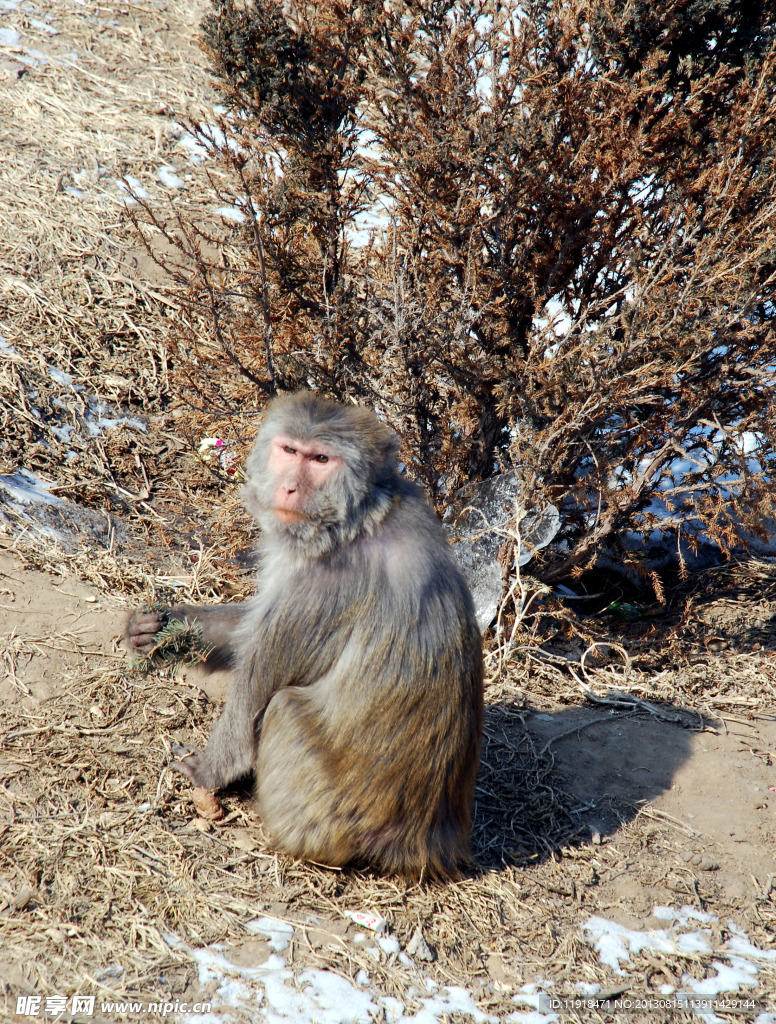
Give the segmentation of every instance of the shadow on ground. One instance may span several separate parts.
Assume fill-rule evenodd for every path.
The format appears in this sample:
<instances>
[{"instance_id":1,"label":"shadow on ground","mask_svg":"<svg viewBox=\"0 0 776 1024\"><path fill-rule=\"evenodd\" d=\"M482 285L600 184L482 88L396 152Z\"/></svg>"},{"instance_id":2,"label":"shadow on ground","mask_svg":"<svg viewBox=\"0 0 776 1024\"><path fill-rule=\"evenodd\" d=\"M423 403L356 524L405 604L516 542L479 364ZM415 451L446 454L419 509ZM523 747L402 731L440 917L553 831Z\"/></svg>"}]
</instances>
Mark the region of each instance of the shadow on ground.
<instances>
[{"instance_id":1,"label":"shadow on ground","mask_svg":"<svg viewBox=\"0 0 776 1024\"><path fill-rule=\"evenodd\" d=\"M699 721L671 705L664 707L660 718L644 712L621 712L574 706L551 714L499 703L486 707L481 769L478 778L473 828L473 843L476 860L484 868L497 868L505 863L538 863L564 847L588 843L595 834L611 835L634 817L643 805L671 788L673 777L690 755L691 730Z\"/></svg>"}]
</instances>

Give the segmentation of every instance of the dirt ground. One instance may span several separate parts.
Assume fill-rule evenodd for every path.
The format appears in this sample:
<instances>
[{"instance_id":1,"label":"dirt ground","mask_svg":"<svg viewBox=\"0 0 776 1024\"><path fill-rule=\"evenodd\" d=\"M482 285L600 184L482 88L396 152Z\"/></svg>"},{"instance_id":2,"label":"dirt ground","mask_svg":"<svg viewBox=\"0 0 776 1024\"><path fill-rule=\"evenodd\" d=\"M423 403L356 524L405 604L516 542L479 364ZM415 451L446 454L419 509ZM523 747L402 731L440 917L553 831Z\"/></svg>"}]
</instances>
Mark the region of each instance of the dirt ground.
<instances>
[{"instance_id":1,"label":"dirt ground","mask_svg":"<svg viewBox=\"0 0 776 1024\"><path fill-rule=\"evenodd\" d=\"M596 853L611 861L621 826L637 812L658 824L674 825L671 842L650 844L640 852L640 873L616 872L598 884L598 907L629 927L646 927L653 903L670 898L665 889L692 899L696 884L734 903L759 895L776 873L776 715L727 713L710 720L662 708L655 713L577 706L549 711L528 709L522 717L539 750L553 752L556 770L583 811L579 818L602 841ZM128 606L71 576L57 577L27 568L8 551L0 551L0 636L4 673L0 681L0 704L33 719L47 703L58 698L69 681L107 661L121 664L125 658L120 641ZM184 671L189 686L193 680L216 705L226 697L228 673L208 675L193 666ZM718 671L724 671L724 659L719 659Z\"/></svg>"},{"instance_id":2,"label":"dirt ground","mask_svg":"<svg viewBox=\"0 0 776 1024\"><path fill-rule=\"evenodd\" d=\"M420 920L437 957L424 976L463 986L475 1002L456 1008L467 1019L502 1019L504 999L531 999L537 981L585 985L612 992L588 947L582 951L585 923L600 918L639 934L658 934L660 907L684 907L709 918L719 948L736 927L765 953L774 946L776 857L776 714L748 713L739 706L710 715L644 699L630 706L615 706L623 697L554 702L545 684L517 710L507 708L498 685L491 691L475 827L483 873L456 894L391 886L374 890L375 879L336 880L336 875L297 864L290 873L266 848L246 789L228 793L226 822L214 826L197 818L183 782L166 770L170 741L198 738L217 713L229 679L192 666L171 677L130 677L118 706L158 691L139 714L116 714L100 678L123 670L120 636L128 604L72 576L37 571L8 549L0 551L0 644L5 672L0 687L5 738L0 764L5 821L37 819L28 838L38 843L47 835L44 819L53 807L96 812L103 843L146 852L139 862L157 876L161 853L141 822L128 831L126 812L156 800L154 828L185 837L189 872L213 857L215 867L252 861L247 907L293 926L304 926L304 941L295 944L290 967L298 973L347 949L352 978L360 929L344 917L343 910L369 908L385 915L402 951ZM88 899L98 920L61 904L62 888L38 853L39 876L30 878L30 858L19 858L28 882L0 872L0 893L8 914L23 908L42 918L36 937L51 945L100 941L100 919L127 894L103 891L98 881ZM259 972L274 956L271 937L235 937L233 929L203 927L202 908L179 920L192 952L188 967L165 972L176 1000L217 999L224 976L201 966L195 977L190 969L197 956L224 957L225 971ZM510 844L509 825L489 817L488 790L530 785L538 781L538 804L525 804L525 794L513 793L514 812L531 816L519 841L522 867L498 870L488 848ZM648 974L627 983L641 993L680 984L687 966L653 952ZM465 953L455 932L484 896L499 903L502 925L489 934L465 935ZM35 969L11 955L1 968L7 998L35 988ZM396 956L387 955L376 990L407 994L406 980L396 973ZM551 852L534 842L550 800L568 812L554 821ZM770 965L766 962L748 1018L766 1022ZM55 746L62 764L40 769L41 737L56 741L58 728L69 737ZM704 669L739 672L736 653L716 654ZM36 903L59 886L57 923ZM774 633L769 649L756 653L774 685ZM704 617L731 619L729 601L705 606ZM542 951L530 940L530 920L539 916L545 945ZM9 954L30 948L30 933L17 935ZM51 960L61 970L68 959L61 947ZM176 866L162 871L170 886L176 889ZM515 768L503 755L517 751L525 759ZM52 783L66 787L59 796L41 790ZM713 960L694 969L713 977ZM649 1013L644 1019L677 1019L678 1009L665 1017ZM143 991L142 970L129 990ZM225 1009L217 1021L242 1020ZM774 627L760 608L760 626ZM195 709L190 719L175 709Z\"/></svg>"}]
</instances>

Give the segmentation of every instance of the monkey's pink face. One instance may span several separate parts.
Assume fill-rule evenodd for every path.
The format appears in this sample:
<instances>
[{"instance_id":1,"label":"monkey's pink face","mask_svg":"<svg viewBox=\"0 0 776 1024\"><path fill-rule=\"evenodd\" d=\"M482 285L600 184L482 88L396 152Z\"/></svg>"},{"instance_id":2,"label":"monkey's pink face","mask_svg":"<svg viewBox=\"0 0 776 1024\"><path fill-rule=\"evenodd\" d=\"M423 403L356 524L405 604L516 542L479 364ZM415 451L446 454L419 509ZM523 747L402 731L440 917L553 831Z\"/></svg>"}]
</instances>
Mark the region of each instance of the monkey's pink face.
<instances>
[{"instance_id":1,"label":"monkey's pink face","mask_svg":"<svg viewBox=\"0 0 776 1024\"><path fill-rule=\"evenodd\" d=\"M268 467L272 481L273 512L280 523L292 523L308 518L308 510L317 493L326 486L342 465L342 458L324 444L304 442L285 435L278 435L272 440L268 460Z\"/></svg>"}]
</instances>

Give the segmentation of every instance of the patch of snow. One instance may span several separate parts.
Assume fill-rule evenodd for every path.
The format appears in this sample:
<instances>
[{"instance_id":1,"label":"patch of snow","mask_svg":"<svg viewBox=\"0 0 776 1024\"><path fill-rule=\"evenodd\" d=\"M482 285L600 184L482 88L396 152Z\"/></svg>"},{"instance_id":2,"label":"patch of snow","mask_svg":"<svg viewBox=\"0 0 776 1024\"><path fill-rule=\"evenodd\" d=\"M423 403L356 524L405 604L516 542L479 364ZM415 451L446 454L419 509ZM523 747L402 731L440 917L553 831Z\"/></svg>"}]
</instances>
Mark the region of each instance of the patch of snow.
<instances>
[{"instance_id":1,"label":"patch of snow","mask_svg":"<svg viewBox=\"0 0 776 1024\"><path fill-rule=\"evenodd\" d=\"M120 413L109 403L92 398L89 402L85 419L88 435L92 437L96 437L109 430L122 426L126 426L144 433L147 432L147 424L141 417Z\"/></svg>"},{"instance_id":2,"label":"patch of snow","mask_svg":"<svg viewBox=\"0 0 776 1024\"><path fill-rule=\"evenodd\" d=\"M739 991L740 987L759 987L756 977L758 972L758 967L746 959L731 956L728 964L718 961L713 961L711 966L718 972L714 976L699 981L686 973L682 978L682 984L684 988L698 995L705 996L717 996L723 993L730 993Z\"/></svg>"},{"instance_id":3,"label":"patch of snow","mask_svg":"<svg viewBox=\"0 0 776 1024\"><path fill-rule=\"evenodd\" d=\"M712 950L707 934L701 931L693 931L678 935L677 944L680 951L687 954L700 953L710 953Z\"/></svg>"},{"instance_id":4,"label":"patch of snow","mask_svg":"<svg viewBox=\"0 0 776 1024\"><path fill-rule=\"evenodd\" d=\"M386 955L398 954L401 948L397 938L392 935L388 935L390 936L378 937L377 941L380 947Z\"/></svg>"},{"instance_id":5,"label":"patch of snow","mask_svg":"<svg viewBox=\"0 0 776 1024\"><path fill-rule=\"evenodd\" d=\"M573 987L581 995L587 997L595 997L601 990L601 985L596 983L580 982L576 982Z\"/></svg>"},{"instance_id":6,"label":"patch of snow","mask_svg":"<svg viewBox=\"0 0 776 1024\"><path fill-rule=\"evenodd\" d=\"M243 223L247 220L245 213L236 206L221 206L214 211L225 219L236 223Z\"/></svg>"},{"instance_id":7,"label":"patch of snow","mask_svg":"<svg viewBox=\"0 0 776 1024\"><path fill-rule=\"evenodd\" d=\"M444 1014L450 1015L456 1013L463 1015L468 1015L478 1024L485 1024L489 1022L496 1024L497 1018L483 1013L476 1005L470 992L461 986L445 986L440 996L420 999L425 1009L411 1018L401 1018L401 1024L408 1024L427 1020L436 1024L438 1017ZM427 1014L435 1014L429 1018Z\"/></svg>"},{"instance_id":8,"label":"patch of snow","mask_svg":"<svg viewBox=\"0 0 776 1024\"><path fill-rule=\"evenodd\" d=\"M59 34L59 30L55 28L47 22L36 19L30 19L30 24L37 29L53 36Z\"/></svg>"},{"instance_id":9,"label":"patch of snow","mask_svg":"<svg viewBox=\"0 0 776 1024\"><path fill-rule=\"evenodd\" d=\"M693 907L685 905L679 908L673 908L661 905L653 907L652 916L659 920L672 921L683 925L690 921L697 921L703 923L712 923L718 919L712 914L698 910Z\"/></svg>"},{"instance_id":10,"label":"patch of snow","mask_svg":"<svg viewBox=\"0 0 776 1024\"><path fill-rule=\"evenodd\" d=\"M2 28L0 31L0 46L7 47L14 47L18 45L21 39L21 36L19 32L13 29Z\"/></svg>"},{"instance_id":11,"label":"patch of snow","mask_svg":"<svg viewBox=\"0 0 776 1024\"><path fill-rule=\"evenodd\" d=\"M0 476L0 490L5 491L10 498L12 503L21 505L42 504L54 505L62 500L50 493L50 488L53 484L42 479L26 469L21 469L11 474Z\"/></svg>"},{"instance_id":12,"label":"patch of snow","mask_svg":"<svg viewBox=\"0 0 776 1024\"><path fill-rule=\"evenodd\" d=\"M69 443L73 432L75 428L71 425L66 425L59 427L51 427L51 432L63 443Z\"/></svg>"},{"instance_id":13,"label":"patch of snow","mask_svg":"<svg viewBox=\"0 0 776 1024\"><path fill-rule=\"evenodd\" d=\"M246 923L247 931L265 936L271 949L275 952L279 953L287 949L293 937L294 929L292 925L272 918L264 917Z\"/></svg>"},{"instance_id":14,"label":"patch of snow","mask_svg":"<svg viewBox=\"0 0 776 1024\"><path fill-rule=\"evenodd\" d=\"M126 193L132 193L124 201L130 205L136 202L137 198L142 199L146 199L150 198L150 194L143 186L139 179L128 174L116 180L116 184L119 189Z\"/></svg>"},{"instance_id":15,"label":"patch of snow","mask_svg":"<svg viewBox=\"0 0 776 1024\"><path fill-rule=\"evenodd\" d=\"M516 1011L505 1018L511 1024L551 1024L559 1019L558 1014L550 1011L550 998L540 987L553 987L553 982L543 979L536 983L523 984L519 992L512 996L512 1001L533 1007L533 1011Z\"/></svg>"},{"instance_id":16,"label":"patch of snow","mask_svg":"<svg viewBox=\"0 0 776 1024\"><path fill-rule=\"evenodd\" d=\"M208 149L194 138L190 133L186 133L180 136L179 141L180 145L187 151L190 161L196 165L201 164L209 155Z\"/></svg>"},{"instance_id":17,"label":"patch of snow","mask_svg":"<svg viewBox=\"0 0 776 1024\"><path fill-rule=\"evenodd\" d=\"M205 124L200 125L197 133L193 134L179 123L175 121L174 126L175 133L179 133L179 143L188 153L190 161L195 164L200 164L206 159L225 149L238 153L246 153L246 151L235 138L226 136L220 127L215 125Z\"/></svg>"},{"instance_id":18,"label":"patch of snow","mask_svg":"<svg viewBox=\"0 0 776 1024\"><path fill-rule=\"evenodd\" d=\"M16 348L0 336L0 358L4 358L11 359L19 357L19 354Z\"/></svg>"},{"instance_id":19,"label":"patch of snow","mask_svg":"<svg viewBox=\"0 0 776 1024\"><path fill-rule=\"evenodd\" d=\"M49 59L48 55L39 50L26 47L22 47L22 53L16 53L16 59L22 63L32 67L38 67L49 63Z\"/></svg>"},{"instance_id":20,"label":"patch of snow","mask_svg":"<svg viewBox=\"0 0 776 1024\"><path fill-rule=\"evenodd\" d=\"M178 188L183 187L184 181L178 176L174 167L170 165L161 165L157 172L157 176L164 186L168 188Z\"/></svg>"},{"instance_id":21,"label":"patch of snow","mask_svg":"<svg viewBox=\"0 0 776 1024\"><path fill-rule=\"evenodd\" d=\"M771 962L776 962L776 950L763 950L753 945L746 934L734 922L728 921L728 928L733 936L725 943L725 948L732 953L745 957L751 957L755 959Z\"/></svg>"},{"instance_id":22,"label":"patch of snow","mask_svg":"<svg viewBox=\"0 0 776 1024\"><path fill-rule=\"evenodd\" d=\"M620 967L620 963L630 963L630 954L647 950L669 954L679 952L677 944L668 931L660 929L648 932L641 932L627 928L607 919L595 916L589 919L583 926L583 931L598 953L601 962L612 968L616 973L621 975L625 973Z\"/></svg>"},{"instance_id":23,"label":"patch of snow","mask_svg":"<svg viewBox=\"0 0 776 1024\"><path fill-rule=\"evenodd\" d=\"M177 1018L183 1024L218 1022L222 1024L233 1019L229 1011L255 1006L263 1024L286 1024L314 1021L318 1024L367 1024L376 1019L383 1019L389 1024L436 1024L441 1016L459 1014L468 1017L476 1024L497 1024L497 1018L483 1013L478 1007L469 991L459 986L440 986L421 974L428 995L421 995L413 989L407 992L408 998L416 998L422 1005L417 1013L409 1015L400 999L370 990L370 975L362 969L356 976L355 984L332 971L309 968L296 972L289 967L282 955L294 936L293 925L271 918L260 918L246 925L249 932L266 936L275 952L259 966L241 966L230 963L221 944L191 950L190 955L197 966L201 986L216 986L217 1003L211 1013L196 1016L189 1014ZM397 952L401 948L394 936L379 938L385 952ZM165 935L165 940L172 948L185 949L185 944L176 935ZM540 1024L549 1024L557 1017L543 1015Z\"/></svg>"},{"instance_id":24,"label":"patch of snow","mask_svg":"<svg viewBox=\"0 0 776 1024\"><path fill-rule=\"evenodd\" d=\"M73 386L73 377L69 374L51 365L47 366L49 376L57 383L64 386Z\"/></svg>"},{"instance_id":25,"label":"patch of snow","mask_svg":"<svg viewBox=\"0 0 776 1024\"><path fill-rule=\"evenodd\" d=\"M644 951L656 951L666 955L675 954L679 956L714 953L718 957L709 964L714 973L708 977L699 979L686 972L682 976L681 987L677 990L669 985L660 988L661 995L676 995L677 999L708 998L738 993L742 989L759 988L758 975L763 961L776 962L776 950L763 950L753 944L742 930L732 922L727 923L732 936L720 947L714 947L712 928L686 930L691 923L712 924L718 920L713 915L685 906L678 909L664 906L655 906L652 916L669 924L671 928L648 931L637 931L600 917L592 917L583 926L583 931L598 953L600 961L622 976L627 975L624 966L631 965L631 955ZM703 1016L706 1022L720 1020L709 1011L696 1008L695 1012Z\"/></svg>"}]
</instances>

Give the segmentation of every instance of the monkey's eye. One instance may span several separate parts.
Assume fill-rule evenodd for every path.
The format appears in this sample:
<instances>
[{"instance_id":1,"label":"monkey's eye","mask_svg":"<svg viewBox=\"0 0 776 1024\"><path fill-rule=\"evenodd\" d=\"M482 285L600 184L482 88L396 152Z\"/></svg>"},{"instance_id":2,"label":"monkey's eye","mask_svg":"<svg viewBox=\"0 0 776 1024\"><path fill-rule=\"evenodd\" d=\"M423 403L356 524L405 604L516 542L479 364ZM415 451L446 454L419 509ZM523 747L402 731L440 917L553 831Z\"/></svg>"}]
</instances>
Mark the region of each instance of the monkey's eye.
<instances>
[{"instance_id":1,"label":"monkey's eye","mask_svg":"<svg viewBox=\"0 0 776 1024\"><path fill-rule=\"evenodd\" d=\"M291 446L287 445L284 445L283 448L284 452L290 455L292 455L296 454L296 449Z\"/></svg>"},{"instance_id":2,"label":"monkey's eye","mask_svg":"<svg viewBox=\"0 0 776 1024\"><path fill-rule=\"evenodd\" d=\"M327 463L329 460L329 456L322 454L318 454L313 457L314 461L321 463Z\"/></svg>"}]
</instances>

